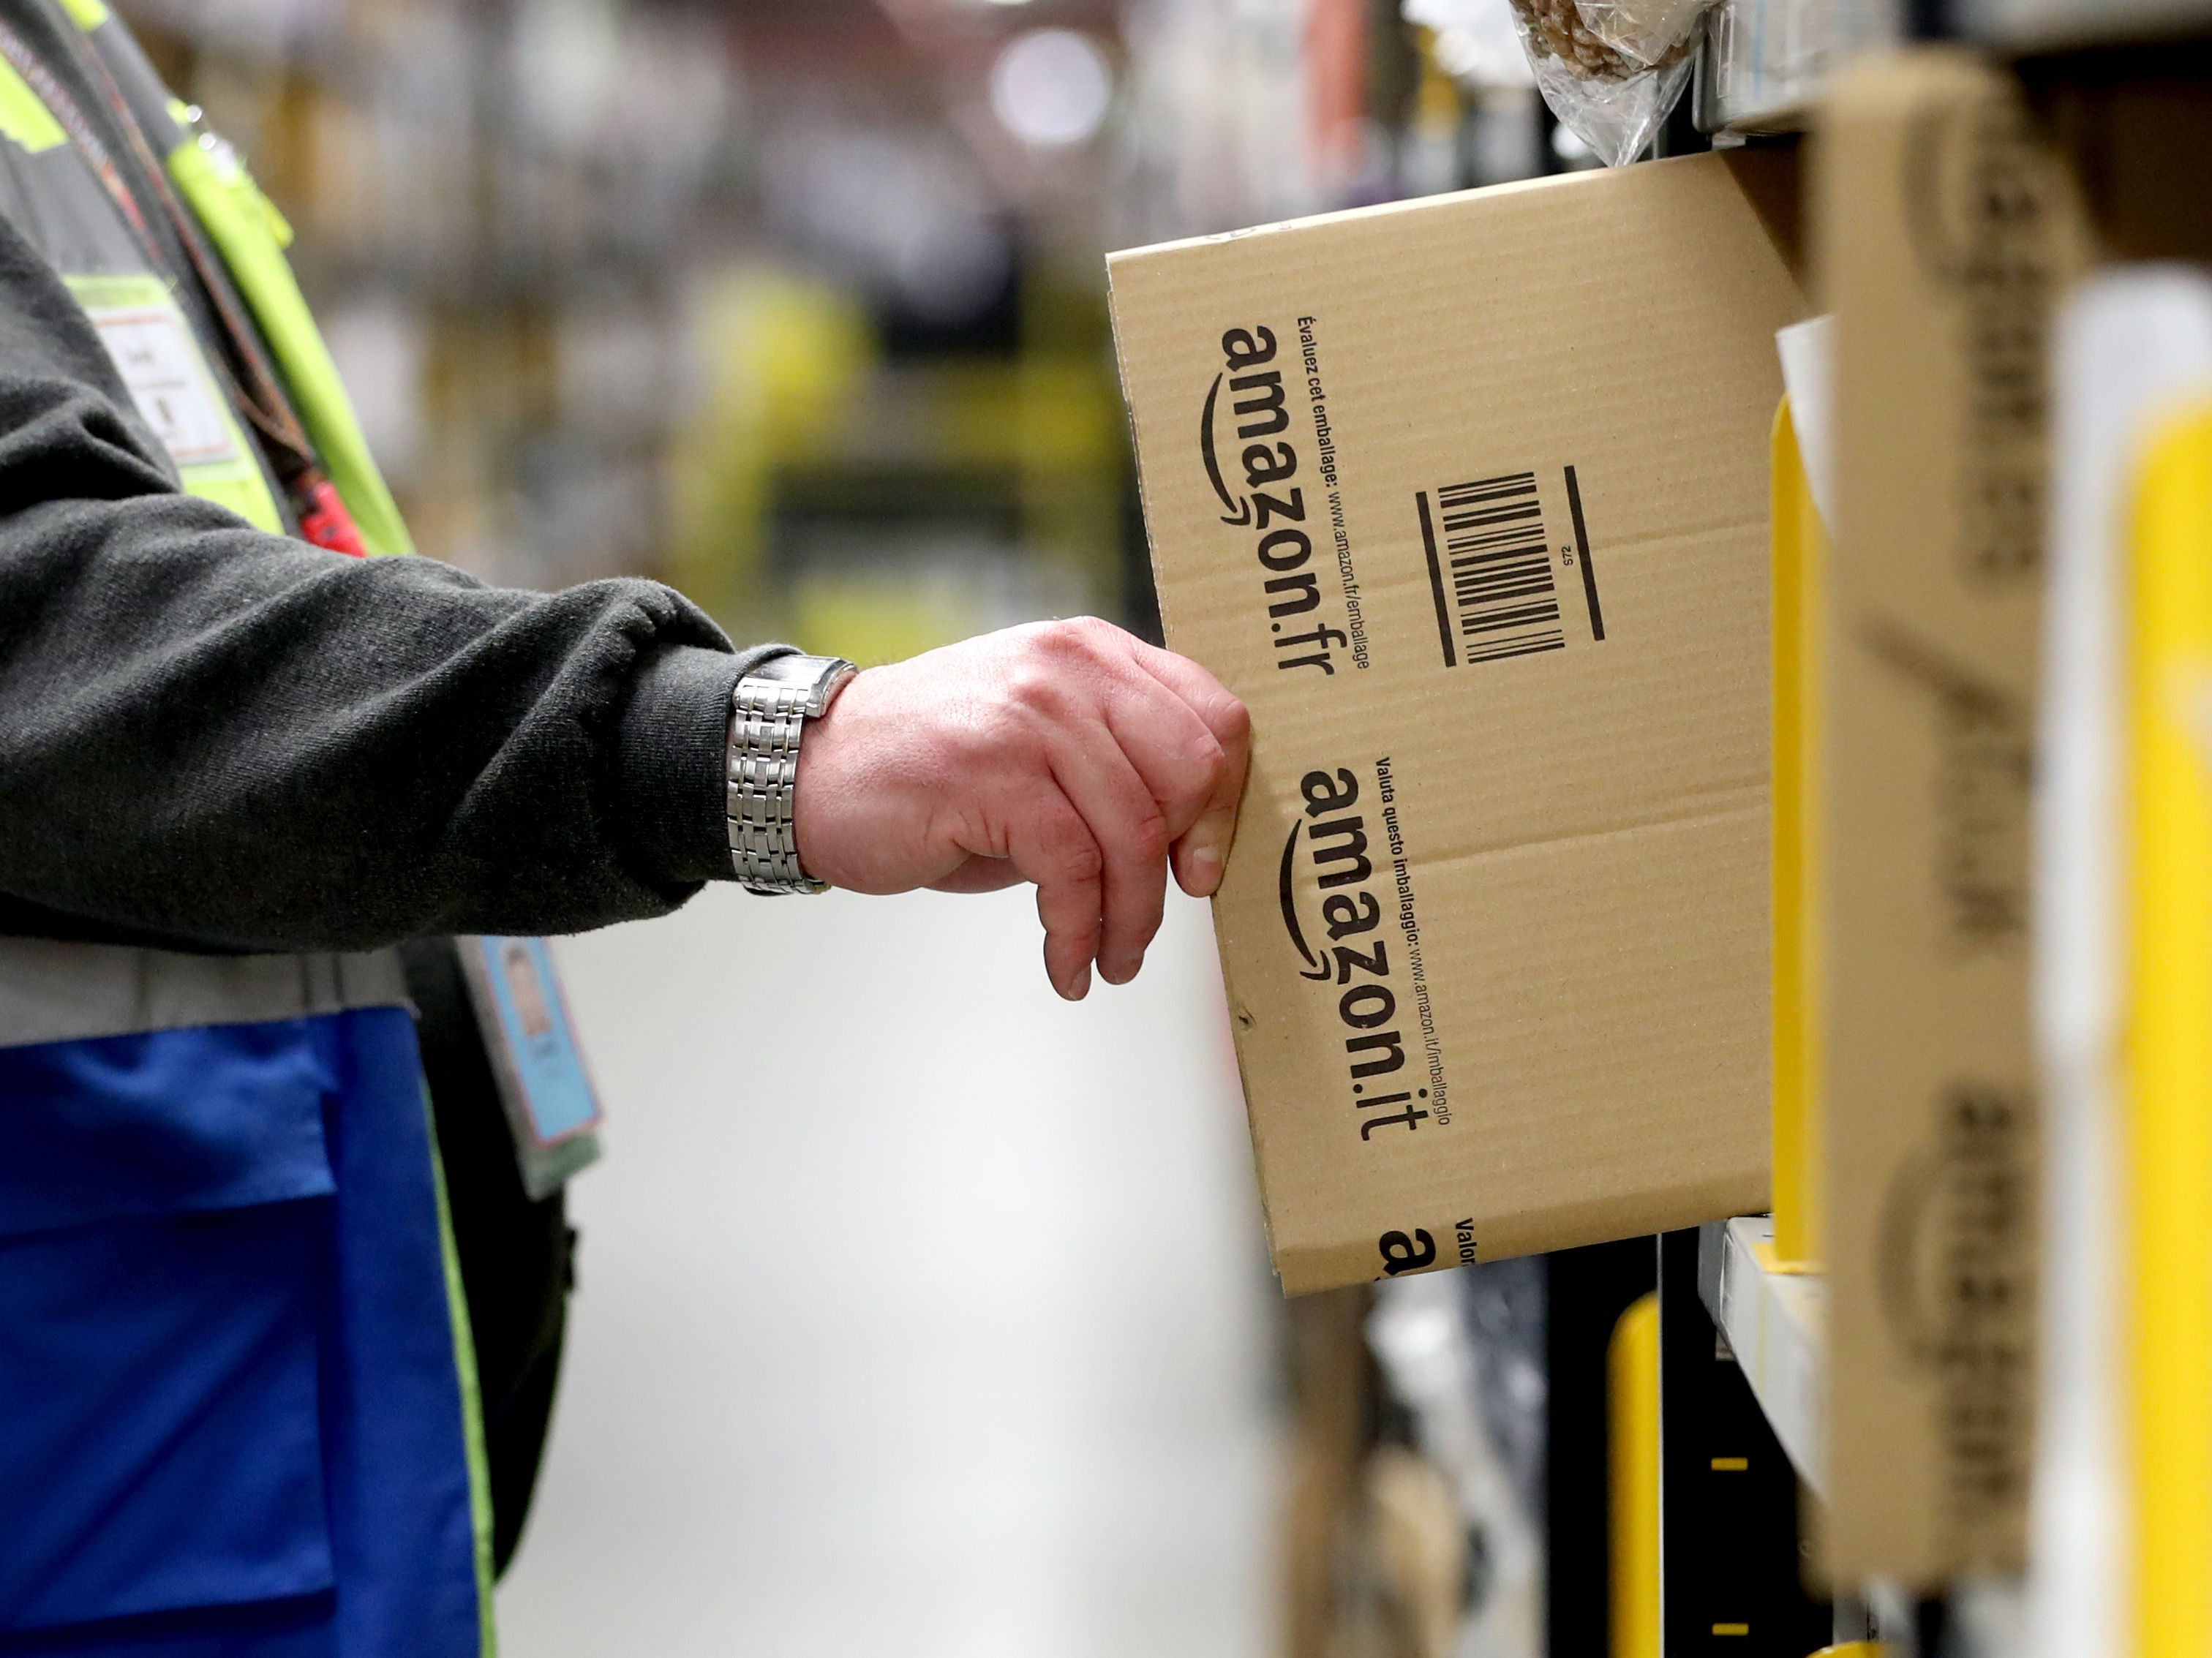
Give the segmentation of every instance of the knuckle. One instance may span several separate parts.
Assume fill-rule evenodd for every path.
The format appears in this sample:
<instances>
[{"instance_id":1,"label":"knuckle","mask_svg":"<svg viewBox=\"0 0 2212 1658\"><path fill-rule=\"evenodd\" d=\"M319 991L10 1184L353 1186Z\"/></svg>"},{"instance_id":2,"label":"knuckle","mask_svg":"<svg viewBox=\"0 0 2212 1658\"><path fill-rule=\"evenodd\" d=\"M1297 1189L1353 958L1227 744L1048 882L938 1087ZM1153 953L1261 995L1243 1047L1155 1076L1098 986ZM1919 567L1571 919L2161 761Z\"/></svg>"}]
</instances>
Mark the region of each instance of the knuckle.
<instances>
[{"instance_id":1,"label":"knuckle","mask_svg":"<svg viewBox=\"0 0 2212 1658\"><path fill-rule=\"evenodd\" d=\"M1187 759L1194 793L1206 793L1221 776L1228 763L1228 753L1222 741L1209 731L1193 741Z\"/></svg>"},{"instance_id":2,"label":"knuckle","mask_svg":"<svg viewBox=\"0 0 2212 1658\"><path fill-rule=\"evenodd\" d=\"M1054 838L1057 854L1055 860L1060 879L1068 883L1086 884L1097 882L1103 874L1104 855L1095 841L1072 823L1060 825Z\"/></svg>"},{"instance_id":3,"label":"knuckle","mask_svg":"<svg viewBox=\"0 0 2212 1658\"><path fill-rule=\"evenodd\" d=\"M1066 700L1061 674L1055 671L1049 658L1045 662L1028 661L1014 668L1006 677L1006 690L1008 702L1025 714L1049 719L1060 714Z\"/></svg>"},{"instance_id":4,"label":"knuckle","mask_svg":"<svg viewBox=\"0 0 2212 1658\"><path fill-rule=\"evenodd\" d=\"M1053 659L1069 659L1079 658L1087 652L1087 640L1081 625L1082 618L1054 621L1040 624L1035 638L1036 649L1042 654Z\"/></svg>"},{"instance_id":5,"label":"knuckle","mask_svg":"<svg viewBox=\"0 0 2212 1658\"><path fill-rule=\"evenodd\" d=\"M1044 625L1037 643L1045 654L1054 659L1070 664L1089 665L1110 658L1120 630L1109 623L1095 616L1083 616L1058 620Z\"/></svg>"},{"instance_id":6,"label":"knuckle","mask_svg":"<svg viewBox=\"0 0 2212 1658\"><path fill-rule=\"evenodd\" d=\"M1164 859L1170 844L1167 823L1160 815L1156 812L1140 817L1127 828L1121 842L1121 849L1133 861L1149 865Z\"/></svg>"}]
</instances>

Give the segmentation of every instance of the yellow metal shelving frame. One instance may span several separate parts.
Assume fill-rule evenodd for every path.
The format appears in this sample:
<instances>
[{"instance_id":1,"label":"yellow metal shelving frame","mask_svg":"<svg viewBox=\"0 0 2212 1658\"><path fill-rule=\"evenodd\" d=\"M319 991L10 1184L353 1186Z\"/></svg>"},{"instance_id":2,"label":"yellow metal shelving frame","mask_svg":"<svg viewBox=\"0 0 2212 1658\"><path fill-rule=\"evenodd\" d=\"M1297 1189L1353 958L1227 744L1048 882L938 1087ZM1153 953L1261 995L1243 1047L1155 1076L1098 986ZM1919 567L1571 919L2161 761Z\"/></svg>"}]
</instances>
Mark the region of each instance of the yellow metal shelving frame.
<instances>
[{"instance_id":1,"label":"yellow metal shelving frame","mask_svg":"<svg viewBox=\"0 0 2212 1658\"><path fill-rule=\"evenodd\" d=\"M2121 1061L2126 1458L2130 1491L2129 1658L2200 1658L2212 1649L2212 409L2169 424L2148 448L2133 511L2127 617L2125 842L2126 1005Z\"/></svg>"}]
</instances>

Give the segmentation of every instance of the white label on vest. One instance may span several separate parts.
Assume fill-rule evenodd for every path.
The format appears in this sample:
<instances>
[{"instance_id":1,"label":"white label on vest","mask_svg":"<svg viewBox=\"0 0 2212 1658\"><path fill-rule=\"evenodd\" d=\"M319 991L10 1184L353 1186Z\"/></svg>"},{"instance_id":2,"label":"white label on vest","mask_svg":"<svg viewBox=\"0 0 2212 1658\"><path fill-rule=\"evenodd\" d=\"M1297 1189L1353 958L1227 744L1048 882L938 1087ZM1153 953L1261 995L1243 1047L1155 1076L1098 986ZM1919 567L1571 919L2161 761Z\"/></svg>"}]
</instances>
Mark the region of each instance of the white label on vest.
<instances>
[{"instance_id":1,"label":"white label on vest","mask_svg":"<svg viewBox=\"0 0 2212 1658\"><path fill-rule=\"evenodd\" d=\"M229 422L226 421L203 361L181 316L167 306L87 307L88 313L141 414L179 467L231 460L237 453Z\"/></svg>"}]
</instances>

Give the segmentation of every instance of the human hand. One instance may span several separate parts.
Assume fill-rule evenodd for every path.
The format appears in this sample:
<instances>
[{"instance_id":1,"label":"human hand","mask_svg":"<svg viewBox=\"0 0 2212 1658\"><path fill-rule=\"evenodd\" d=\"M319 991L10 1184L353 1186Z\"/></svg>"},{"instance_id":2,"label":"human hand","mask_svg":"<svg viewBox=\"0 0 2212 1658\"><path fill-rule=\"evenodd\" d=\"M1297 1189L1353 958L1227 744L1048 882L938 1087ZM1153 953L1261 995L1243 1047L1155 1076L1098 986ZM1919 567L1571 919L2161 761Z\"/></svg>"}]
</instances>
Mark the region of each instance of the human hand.
<instances>
[{"instance_id":1,"label":"human hand","mask_svg":"<svg viewBox=\"0 0 2212 1658\"><path fill-rule=\"evenodd\" d=\"M1245 774L1249 736L1247 709L1204 669L1094 617L1007 629L857 675L804 737L794 787L794 830L802 866L831 885L880 895L922 888L974 893L1035 882L1048 974L1059 994L1073 1001L1088 993L1092 965L1113 985L1133 979L1163 918L1168 864L1187 893L1207 897L1218 887Z\"/></svg>"}]
</instances>

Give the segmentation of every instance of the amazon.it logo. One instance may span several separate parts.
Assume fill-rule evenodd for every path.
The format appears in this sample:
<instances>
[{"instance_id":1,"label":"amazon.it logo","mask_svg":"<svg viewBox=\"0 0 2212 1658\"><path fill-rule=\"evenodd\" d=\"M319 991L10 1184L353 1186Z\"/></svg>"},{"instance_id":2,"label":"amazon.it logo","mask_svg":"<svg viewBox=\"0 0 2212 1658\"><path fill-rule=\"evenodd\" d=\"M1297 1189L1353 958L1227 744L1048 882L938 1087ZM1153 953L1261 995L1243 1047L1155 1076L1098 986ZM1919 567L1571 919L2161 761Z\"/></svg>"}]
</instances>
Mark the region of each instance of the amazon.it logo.
<instances>
[{"instance_id":1,"label":"amazon.it logo","mask_svg":"<svg viewBox=\"0 0 2212 1658\"><path fill-rule=\"evenodd\" d=\"M1300 962L1300 977L1335 989L1354 1116L1363 1144L1378 1129L1400 1125L1413 1132L1431 1115L1428 1089L1404 1090L1389 1082L1406 1065L1396 992L1383 923L1384 908L1371 886L1375 876L1364 815L1356 811L1363 796L1360 777L1349 768L1309 771L1299 781L1304 811L1294 820L1284 844L1279 870L1279 908L1288 938ZM1300 902L1309 866L1319 899L1317 915L1309 920Z\"/></svg>"}]
</instances>

